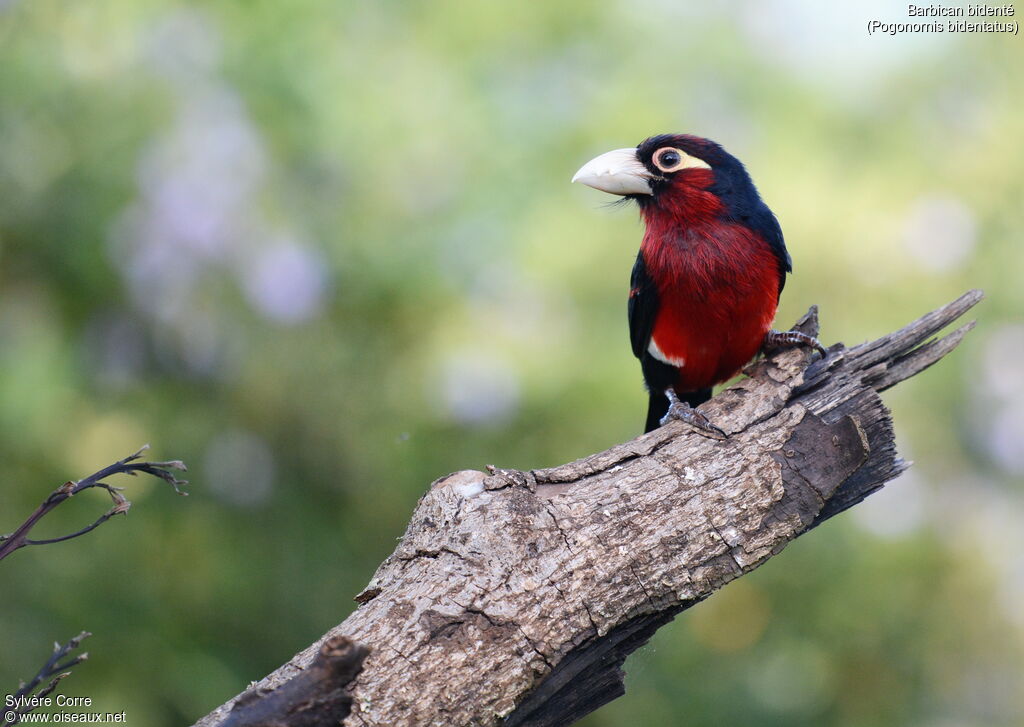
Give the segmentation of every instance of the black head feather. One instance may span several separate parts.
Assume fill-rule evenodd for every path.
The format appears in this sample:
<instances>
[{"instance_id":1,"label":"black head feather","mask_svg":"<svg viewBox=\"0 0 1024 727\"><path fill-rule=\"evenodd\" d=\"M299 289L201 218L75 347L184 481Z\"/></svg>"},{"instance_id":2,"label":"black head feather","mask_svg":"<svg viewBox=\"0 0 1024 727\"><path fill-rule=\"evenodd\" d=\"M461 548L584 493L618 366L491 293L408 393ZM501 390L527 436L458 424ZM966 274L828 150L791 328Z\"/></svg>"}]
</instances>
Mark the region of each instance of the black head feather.
<instances>
[{"instance_id":1,"label":"black head feather","mask_svg":"<svg viewBox=\"0 0 1024 727\"><path fill-rule=\"evenodd\" d=\"M656 177L651 184L655 198L675 175L662 172L653 164L653 155L657 150L667 146L676 148L707 163L714 175L714 183L706 189L718 197L724 206L726 219L742 224L759 233L769 245L778 260L780 273L780 293L787 273L792 270L791 260L786 248L781 228L775 216L761 198L745 166L716 142L697 136L681 134L663 134L649 138L637 146L637 157Z\"/></svg>"}]
</instances>

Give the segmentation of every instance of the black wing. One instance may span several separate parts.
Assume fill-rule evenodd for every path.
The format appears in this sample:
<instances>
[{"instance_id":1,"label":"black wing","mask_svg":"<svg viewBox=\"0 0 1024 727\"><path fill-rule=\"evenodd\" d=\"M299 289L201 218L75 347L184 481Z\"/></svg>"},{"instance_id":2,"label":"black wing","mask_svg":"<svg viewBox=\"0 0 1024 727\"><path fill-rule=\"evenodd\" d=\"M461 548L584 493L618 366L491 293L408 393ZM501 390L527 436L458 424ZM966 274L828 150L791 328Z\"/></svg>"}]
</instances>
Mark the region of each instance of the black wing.
<instances>
[{"instance_id":1,"label":"black wing","mask_svg":"<svg viewBox=\"0 0 1024 727\"><path fill-rule=\"evenodd\" d=\"M779 279L779 297L785 285L787 273L792 271L791 259L786 248L782 231L777 219L767 206L762 201L761 208L751 222L751 227L757 232L761 234L770 247L777 260Z\"/></svg>"},{"instance_id":2,"label":"black wing","mask_svg":"<svg viewBox=\"0 0 1024 727\"><path fill-rule=\"evenodd\" d=\"M761 236L768 245L776 259L779 283L778 291L779 297L785 285L787 273L791 272L792 268L791 258L786 247L781 227L776 217L763 201L757 197L752 204L744 205L737 219L742 223Z\"/></svg>"},{"instance_id":3,"label":"black wing","mask_svg":"<svg viewBox=\"0 0 1024 727\"><path fill-rule=\"evenodd\" d=\"M632 273L628 305L628 316L632 349L635 356L640 359L648 348L659 304L657 289L646 269L645 262L641 251L637 257Z\"/></svg>"}]
</instances>

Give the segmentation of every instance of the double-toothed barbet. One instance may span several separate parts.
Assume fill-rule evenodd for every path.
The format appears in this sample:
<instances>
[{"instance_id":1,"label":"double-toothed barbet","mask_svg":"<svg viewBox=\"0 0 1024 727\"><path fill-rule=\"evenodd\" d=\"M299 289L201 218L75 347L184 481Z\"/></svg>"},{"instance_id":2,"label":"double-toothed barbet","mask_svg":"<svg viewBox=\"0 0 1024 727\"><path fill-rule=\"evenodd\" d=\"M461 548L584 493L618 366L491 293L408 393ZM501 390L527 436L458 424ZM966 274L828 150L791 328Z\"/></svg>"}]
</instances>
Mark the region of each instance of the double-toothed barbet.
<instances>
[{"instance_id":1,"label":"double-toothed barbet","mask_svg":"<svg viewBox=\"0 0 1024 727\"><path fill-rule=\"evenodd\" d=\"M691 135L660 135L649 138L636 147L604 153L583 166L571 180L637 201L646 229L632 273L628 304L629 327L633 353L639 358L649 397L645 433L676 418L707 432L725 435L694 407L710 399L713 386L732 377L763 348L797 345L813 346L825 356L825 349L813 337L794 331L778 332L771 327L791 263L778 220L760 197L744 165L715 142Z\"/></svg>"}]
</instances>

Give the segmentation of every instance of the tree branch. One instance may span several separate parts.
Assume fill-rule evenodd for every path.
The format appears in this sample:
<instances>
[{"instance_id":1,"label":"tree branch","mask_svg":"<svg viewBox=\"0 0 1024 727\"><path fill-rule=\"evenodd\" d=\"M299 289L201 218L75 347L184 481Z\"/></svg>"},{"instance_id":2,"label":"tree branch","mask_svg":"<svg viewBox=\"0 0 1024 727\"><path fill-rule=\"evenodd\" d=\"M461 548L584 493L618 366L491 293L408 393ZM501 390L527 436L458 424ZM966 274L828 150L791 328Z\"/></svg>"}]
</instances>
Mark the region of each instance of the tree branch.
<instances>
[{"instance_id":1,"label":"tree branch","mask_svg":"<svg viewBox=\"0 0 1024 727\"><path fill-rule=\"evenodd\" d=\"M338 634L325 640L311 665L298 675L280 687L267 693L257 687L248 691L239 697L223 727L268 727L280 725L338 725L350 712L351 696L344 688L359 672L368 653L366 648Z\"/></svg>"},{"instance_id":2,"label":"tree branch","mask_svg":"<svg viewBox=\"0 0 1024 727\"><path fill-rule=\"evenodd\" d=\"M87 659L90 655L86 652L62 662L72 652L78 648L83 640L92 635L84 631L63 645L56 642L50 658L29 683L23 683L13 695L14 705L4 711L0 727L6 727L17 724L22 716L46 704L42 700L54 691L60 682L71 674L70 669ZM37 692L32 694L45 679L50 679L49 683Z\"/></svg>"},{"instance_id":3,"label":"tree branch","mask_svg":"<svg viewBox=\"0 0 1024 727\"><path fill-rule=\"evenodd\" d=\"M160 478L169 483L179 495L188 495L179 488L188 482L176 478L171 470L187 470L182 461L148 462L136 462L150 445L146 445L135 453L76 482L68 482L53 491L16 531L8 535L0 535L0 561L19 548L32 545L44 545L68 540L88 533L117 514L126 513L132 504L120 493L123 488L112 486L102 480L117 474L135 475L140 472ZM67 499L88 488L101 488L107 491L113 502L113 506L91 524L75 532L59 537L41 540L32 540L28 538L29 533L41 519Z\"/></svg>"},{"instance_id":4,"label":"tree branch","mask_svg":"<svg viewBox=\"0 0 1024 727\"><path fill-rule=\"evenodd\" d=\"M363 645L370 650L359 672L330 682L352 699L345 725L502 725L506 727L567 725L623 693L622 661L675 615L779 553L789 541L858 502L906 468L896 454L890 416L878 393L932 365L958 344L973 322L939 339L927 340L978 303L983 294L973 291L895 332L852 348L833 344L824 360L800 350L783 351L749 366L746 377L701 408L729 437L723 441L709 439L677 422L592 456L553 469L462 471L437 480L420 500L400 544L356 598L361 606L325 637ZM256 685L236 709L253 709L255 701L279 699L255 721L236 721L233 699L199 721L197 727L231 724L328 724L294 718L283 707L320 648L316 643ZM804 333L818 333L814 307L797 325Z\"/></svg>"}]
</instances>

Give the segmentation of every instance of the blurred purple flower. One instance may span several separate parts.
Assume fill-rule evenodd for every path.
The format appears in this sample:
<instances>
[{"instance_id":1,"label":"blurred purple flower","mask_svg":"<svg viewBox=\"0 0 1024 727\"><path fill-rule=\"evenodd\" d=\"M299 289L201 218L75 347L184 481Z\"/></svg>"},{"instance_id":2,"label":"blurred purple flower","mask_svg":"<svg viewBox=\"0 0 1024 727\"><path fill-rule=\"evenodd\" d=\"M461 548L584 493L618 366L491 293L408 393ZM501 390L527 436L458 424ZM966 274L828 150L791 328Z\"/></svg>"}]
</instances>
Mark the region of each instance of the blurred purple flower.
<instances>
[{"instance_id":1,"label":"blurred purple flower","mask_svg":"<svg viewBox=\"0 0 1024 727\"><path fill-rule=\"evenodd\" d=\"M1009 474L1024 476L1024 412L1019 407L1007 406L1000 409L991 419L987 441L989 452L999 466Z\"/></svg>"},{"instance_id":2,"label":"blurred purple flower","mask_svg":"<svg viewBox=\"0 0 1024 727\"><path fill-rule=\"evenodd\" d=\"M217 306L215 276L234 276L249 304L265 318L289 325L310 319L322 309L329 280L324 262L314 250L290 240L278 242L260 205L268 165L265 144L237 92L217 76L221 40L218 32L202 12L177 11L160 18L151 29L152 52L147 62L167 81L178 106L171 126L143 150L138 166L138 198L124 212L111 233L111 253L123 274L138 308L176 333L169 339L193 371L212 373L219 354L216 346L205 345L218 339L217 331L226 327L224 308Z\"/></svg>"},{"instance_id":3,"label":"blurred purple flower","mask_svg":"<svg viewBox=\"0 0 1024 727\"><path fill-rule=\"evenodd\" d=\"M436 391L441 400L441 406L450 418L462 424L493 424L509 418L518 406L520 397L519 378L507 362L491 355L469 351L452 353L442 364Z\"/></svg>"},{"instance_id":4,"label":"blurred purple flower","mask_svg":"<svg viewBox=\"0 0 1024 727\"><path fill-rule=\"evenodd\" d=\"M982 374L974 378L976 393L974 415L980 426L978 441L1002 470L1013 475L1024 474L1024 414L1024 371L1014 363L1024 357L1024 324L1005 324L991 333L985 343L981 361Z\"/></svg>"},{"instance_id":5,"label":"blurred purple flower","mask_svg":"<svg viewBox=\"0 0 1024 727\"><path fill-rule=\"evenodd\" d=\"M1004 324L992 332L986 340L982 356L983 373L976 376L976 380L983 383L985 391L989 391L1002 399L1013 397L1011 405L1021 408L1024 404L1024 369L1014 363L1024 360L1024 324Z\"/></svg>"},{"instance_id":6,"label":"blurred purple flower","mask_svg":"<svg viewBox=\"0 0 1024 727\"><path fill-rule=\"evenodd\" d=\"M315 250L292 241L278 242L258 252L243 274L243 286L248 300L253 307L270 320L284 324L293 324L305 321L320 313L323 307L327 289L327 274L324 262Z\"/></svg>"}]
</instances>

